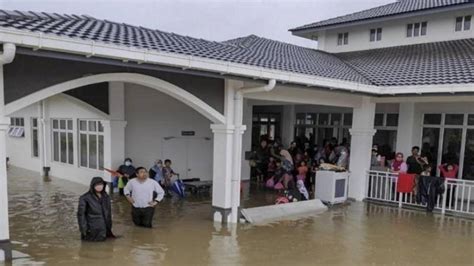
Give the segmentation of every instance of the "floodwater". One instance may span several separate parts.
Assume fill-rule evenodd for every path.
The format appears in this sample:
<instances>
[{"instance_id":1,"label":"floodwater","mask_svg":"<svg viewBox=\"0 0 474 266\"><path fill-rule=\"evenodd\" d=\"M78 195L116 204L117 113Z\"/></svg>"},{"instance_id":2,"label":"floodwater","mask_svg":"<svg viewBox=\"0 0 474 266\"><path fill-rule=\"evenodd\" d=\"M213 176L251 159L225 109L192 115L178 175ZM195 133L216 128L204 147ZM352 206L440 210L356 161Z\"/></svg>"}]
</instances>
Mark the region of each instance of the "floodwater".
<instances>
[{"instance_id":1,"label":"floodwater","mask_svg":"<svg viewBox=\"0 0 474 266\"><path fill-rule=\"evenodd\" d=\"M210 200L206 197L189 198L183 201L167 199L157 208L153 229L138 228L132 225L129 206L124 199L113 196L114 233L121 238L100 243L84 243L80 241L76 221L76 208L78 196L88 189L81 185L57 179L46 183L37 175L24 170L9 169L10 226L14 249L27 254L31 257L13 260L15 264L78 265L271 265L377 265L383 264L400 265L474 265L474 221L460 218L448 217L411 210L400 210L395 208L363 203L353 203L349 206L343 206L315 216L261 225L242 224L226 227L211 222ZM253 205L274 199L269 193L254 197L244 196L244 205Z\"/></svg>"}]
</instances>

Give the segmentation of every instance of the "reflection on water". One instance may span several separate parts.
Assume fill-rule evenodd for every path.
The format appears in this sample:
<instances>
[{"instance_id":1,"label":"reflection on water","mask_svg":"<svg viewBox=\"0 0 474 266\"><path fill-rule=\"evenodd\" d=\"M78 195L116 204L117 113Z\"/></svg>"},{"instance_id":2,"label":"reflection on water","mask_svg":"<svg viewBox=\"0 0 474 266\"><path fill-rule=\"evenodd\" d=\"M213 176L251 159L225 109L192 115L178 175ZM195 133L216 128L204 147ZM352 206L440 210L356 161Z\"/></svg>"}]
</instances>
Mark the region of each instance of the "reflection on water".
<instances>
[{"instance_id":1,"label":"reflection on water","mask_svg":"<svg viewBox=\"0 0 474 266\"><path fill-rule=\"evenodd\" d=\"M75 215L78 197L88 188L69 182L55 179L46 183L34 173L12 168L9 173L9 191L11 235L16 250L29 254L31 258L15 261L16 264L37 262L49 265L246 265L316 265L418 264L451 265L472 265L474 261L474 222L469 220L369 204L358 203L333 209L325 213L306 218L272 223L258 226L246 224L235 226L223 226L211 223L211 202L207 197L189 198L184 201L166 199L157 209L153 229L139 228L132 225L129 206L124 199L113 196L113 207L114 231L120 238L102 243L82 243L79 239ZM252 206L273 201L272 194L250 190L250 195L242 195L243 205Z\"/></svg>"}]
</instances>

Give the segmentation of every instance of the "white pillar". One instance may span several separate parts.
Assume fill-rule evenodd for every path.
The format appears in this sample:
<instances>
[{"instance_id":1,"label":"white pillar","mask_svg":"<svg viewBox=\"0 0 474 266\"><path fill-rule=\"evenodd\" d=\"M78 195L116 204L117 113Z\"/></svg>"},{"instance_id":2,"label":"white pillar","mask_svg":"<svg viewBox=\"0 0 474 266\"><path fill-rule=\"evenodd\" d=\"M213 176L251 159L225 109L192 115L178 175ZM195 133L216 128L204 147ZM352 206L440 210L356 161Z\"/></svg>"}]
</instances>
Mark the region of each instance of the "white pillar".
<instances>
[{"instance_id":1,"label":"white pillar","mask_svg":"<svg viewBox=\"0 0 474 266\"><path fill-rule=\"evenodd\" d=\"M414 134L414 128L416 124L415 120L416 116L415 109L415 103L411 102L404 103L400 103L399 110L399 114L397 134L397 139L396 152L401 152L405 155L405 159L410 154L412 146L414 146L413 138Z\"/></svg>"},{"instance_id":2,"label":"white pillar","mask_svg":"<svg viewBox=\"0 0 474 266\"><path fill-rule=\"evenodd\" d=\"M247 130L245 132L242 137L242 155L241 178L243 180L250 180L250 166L249 162L245 158L245 152L251 151L252 147L252 126L253 110L252 112L253 107L246 98L244 99L243 108L243 124L246 125Z\"/></svg>"},{"instance_id":3,"label":"white pillar","mask_svg":"<svg viewBox=\"0 0 474 266\"><path fill-rule=\"evenodd\" d=\"M350 168L349 189L349 197L359 200L363 200L365 196L367 171L370 169L371 152L373 136L375 133L374 127L375 107L375 103L371 102L370 97L364 97L361 106L353 109L353 126L350 131L351 135Z\"/></svg>"},{"instance_id":4,"label":"white pillar","mask_svg":"<svg viewBox=\"0 0 474 266\"><path fill-rule=\"evenodd\" d=\"M4 109L4 92L3 71L3 67L4 66L0 65L0 261L7 259L11 259L11 255L9 231L8 197L7 177L6 160L6 136L10 123L10 119L5 116Z\"/></svg>"},{"instance_id":5,"label":"white pillar","mask_svg":"<svg viewBox=\"0 0 474 266\"><path fill-rule=\"evenodd\" d=\"M296 119L295 105L284 105L283 107L283 111L281 125L281 136L281 140L284 147L288 147L290 144L295 138L294 133L295 129Z\"/></svg>"},{"instance_id":6,"label":"white pillar","mask_svg":"<svg viewBox=\"0 0 474 266\"><path fill-rule=\"evenodd\" d=\"M233 151L232 153L233 142L234 126L214 124L211 127L213 134L213 176L212 199L212 205L214 212L213 217L214 221L227 223L230 222L230 217L232 202L231 192L232 184L232 179Z\"/></svg>"}]
</instances>

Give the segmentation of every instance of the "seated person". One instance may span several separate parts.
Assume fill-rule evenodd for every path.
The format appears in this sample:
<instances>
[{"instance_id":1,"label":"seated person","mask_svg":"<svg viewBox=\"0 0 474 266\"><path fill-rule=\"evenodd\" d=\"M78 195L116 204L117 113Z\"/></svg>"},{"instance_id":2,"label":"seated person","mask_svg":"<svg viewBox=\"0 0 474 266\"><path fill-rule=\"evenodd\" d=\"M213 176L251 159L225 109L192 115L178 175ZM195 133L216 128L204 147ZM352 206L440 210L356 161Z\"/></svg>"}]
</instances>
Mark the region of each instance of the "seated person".
<instances>
[{"instance_id":1,"label":"seated person","mask_svg":"<svg viewBox=\"0 0 474 266\"><path fill-rule=\"evenodd\" d=\"M120 175L118 177L118 186L120 195L124 195L124 190L123 190L127 183L129 179L136 177L135 168L132 164L132 160L131 158L127 158L124 160L124 164L119 167L117 171Z\"/></svg>"}]
</instances>

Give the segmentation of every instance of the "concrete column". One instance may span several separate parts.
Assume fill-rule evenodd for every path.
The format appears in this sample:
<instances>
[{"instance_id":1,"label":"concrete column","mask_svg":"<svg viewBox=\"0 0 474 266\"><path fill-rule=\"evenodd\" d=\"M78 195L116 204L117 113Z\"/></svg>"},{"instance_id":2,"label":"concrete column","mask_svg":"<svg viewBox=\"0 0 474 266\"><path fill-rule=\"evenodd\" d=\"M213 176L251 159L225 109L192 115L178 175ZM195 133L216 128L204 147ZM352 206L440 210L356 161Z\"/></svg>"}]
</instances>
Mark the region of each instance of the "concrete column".
<instances>
[{"instance_id":1,"label":"concrete column","mask_svg":"<svg viewBox=\"0 0 474 266\"><path fill-rule=\"evenodd\" d=\"M211 127L213 134L213 177L212 200L212 204L214 211L213 218L215 222L220 222L229 223L232 204L231 190L232 186L232 179L233 151L232 153L233 142L234 126L214 124Z\"/></svg>"},{"instance_id":2,"label":"concrete column","mask_svg":"<svg viewBox=\"0 0 474 266\"><path fill-rule=\"evenodd\" d=\"M353 126L350 132L352 138L351 143L350 164L349 193L349 197L359 200L363 200L365 196L367 172L370 168L371 151L373 136L376 132L374 128L375 108L375 103L372 103L369 97L364 97L361 106L353 109Z\"/></svg>"},{"instance_id":3,"label":"concrete column","mask_svg":"<svg viewBox=\"0 0 474 266\"><path fill-rule=\"evenodd\" d=\"M294 140L295 136L294 135L296 120L296 118L295 105L284 105L283 107L283 111L281 123L282 143L284 147L288 147L290 143Z\"/></svg>"},{"instance_id":4,"label":"concrete column","mask_svg":"<svg viewBox=\"0 0 474 266\"><path fill-rule=\"evenodd\" d=\"M111 169L116 169L120 165L121 165L125 157L125 129L127 122L125 121L109 120L101 121L104 129L104 168ZM108 172L104 172L104 179L108 182L112 182L111 177Z\"/></svg>"},{"instance_id":5,"label":"concrete column","mask_svg":"<svg viewBox=\"0 0 474 266\"><path fill-rule=\"evenodd\" d=\"M4 94L3 71L3 65L0 64L0 261L7 260L11 260L11 251L9 231L8 197L7 177L6 158L6 138L7 132L9 128L10 123L10 119L5 116L4 109L5 102L4 101Z\"/></svg>"},{"instance_id":6,"label":"concrete column","mask_svg":"<svg viewBox=\"0 0 474 266\"><path fill-rule=\"evenodd\" d=\"M414 127L417 126L415 121L416 119L415 107L415 103L411 102L404 103L400 103L399 110L399 116L397 134L397 139L396 152L400 152L404 153L406 159L411 151L411 147L414 146L413 138L414 134Z\"/></svg>"},{"instance_id":7,"label":"concrete column","mask_svg":"<svg viewBox=\"0 0 474 266\"><path fill-rule=\"evenodd\" d=\"M245 152L251 151L252 147L252 127L253 107L248 100L244 99L243 106L243 123L247 129L243 135L242 144L242 155L241 178L243 180L250 180L250 167L249 162L245 160Z\"/></svg>"}]
</instances>

